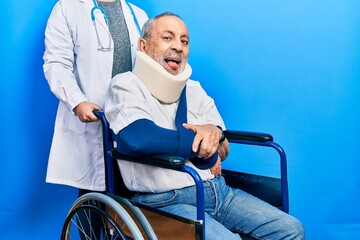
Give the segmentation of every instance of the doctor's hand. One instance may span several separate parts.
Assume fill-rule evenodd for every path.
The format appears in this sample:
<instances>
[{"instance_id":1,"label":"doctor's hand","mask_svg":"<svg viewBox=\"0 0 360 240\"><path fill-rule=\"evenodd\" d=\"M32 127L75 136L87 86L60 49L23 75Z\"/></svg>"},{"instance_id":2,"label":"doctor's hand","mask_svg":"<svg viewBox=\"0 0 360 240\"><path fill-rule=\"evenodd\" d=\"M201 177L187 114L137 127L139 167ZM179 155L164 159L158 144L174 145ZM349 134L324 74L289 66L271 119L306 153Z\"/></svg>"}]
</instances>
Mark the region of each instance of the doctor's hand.
<instances>
[{"instance_id":1,"label":"doctor's hand","mask_svg":"<svg viewBox=\"0 0 360 240\"><path fill-rule=\"evenodd\" d=\"M219 143L219 138L220 140L222 134L221 131L216 125L212 124L196 125L184 123L182 126L187 129L192 131L196 133L193 141L192 150L193 152L198 153L198 157L206 159L212 156L218 149Z\"/></svg>"},{"instance_id":2,"label":"doctor's hand","mask_svg":"<svg viewBox=\"0 0 360 240\"><path fill-rule=\"evenodd\" d=\"M97 122L98 120L97 116L94 115L93 110L96 109L100 109L102 108L93 103L86 101L84 101L77 105L73 110L80 120L82 122L87 122L85 123L92 122Z\"/></svg>"}]
</instances>

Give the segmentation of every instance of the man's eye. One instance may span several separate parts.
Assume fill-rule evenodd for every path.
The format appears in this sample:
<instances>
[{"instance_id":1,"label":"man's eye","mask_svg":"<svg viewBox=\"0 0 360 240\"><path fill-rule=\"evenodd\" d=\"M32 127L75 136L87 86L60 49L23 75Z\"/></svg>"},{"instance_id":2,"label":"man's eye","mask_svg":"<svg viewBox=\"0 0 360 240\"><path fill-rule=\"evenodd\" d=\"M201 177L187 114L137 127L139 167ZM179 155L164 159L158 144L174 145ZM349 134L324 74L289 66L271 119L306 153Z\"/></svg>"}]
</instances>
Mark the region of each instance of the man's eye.
<instances>
[{"instance_id":1,"label":"man's eye","mask_svg":"<svg viewBox=\"0 0 360 240\"><path fill-rule=\"evenodd\" d=\"M163 36L163 39L166 40L171 40L171 37L165 36Z\"/></svg>"},{"instance_id":2,"label":"man's eye","mask_svg":"<svg viewBox=\"0 0 360 240\"><path fill-rule=\"evenodd\" d=\"M189 43L189 41L187 40L181 40L181 41L184 45L188 45Z\"/></svg>"}]
</instances>

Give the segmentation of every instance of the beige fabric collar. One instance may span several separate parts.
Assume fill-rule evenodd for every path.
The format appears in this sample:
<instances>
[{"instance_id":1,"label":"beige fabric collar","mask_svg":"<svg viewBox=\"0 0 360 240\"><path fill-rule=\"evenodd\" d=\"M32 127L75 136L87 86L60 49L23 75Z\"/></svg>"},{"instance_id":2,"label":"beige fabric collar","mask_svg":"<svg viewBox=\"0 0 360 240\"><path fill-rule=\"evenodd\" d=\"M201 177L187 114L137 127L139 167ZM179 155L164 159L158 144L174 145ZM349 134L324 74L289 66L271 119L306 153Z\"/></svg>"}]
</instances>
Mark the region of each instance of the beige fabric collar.
<instances>
[{"instance_id":1,"label":"beige fabric collar","mask_svg":"<svg viewBox=\"0 0 360 240\"><path fill-rule=\"evenodd\" d=\"M183 72L177 75L173 75L168 72L158 63L144 52L137 51L136 54L135 66L132 72L142 81L149 90L153 96L163 103L172 103L177 101L180 97L182 91L187 81L190 77L192 73L192 67L187 63Z\"/></svg>"}]
</instances>

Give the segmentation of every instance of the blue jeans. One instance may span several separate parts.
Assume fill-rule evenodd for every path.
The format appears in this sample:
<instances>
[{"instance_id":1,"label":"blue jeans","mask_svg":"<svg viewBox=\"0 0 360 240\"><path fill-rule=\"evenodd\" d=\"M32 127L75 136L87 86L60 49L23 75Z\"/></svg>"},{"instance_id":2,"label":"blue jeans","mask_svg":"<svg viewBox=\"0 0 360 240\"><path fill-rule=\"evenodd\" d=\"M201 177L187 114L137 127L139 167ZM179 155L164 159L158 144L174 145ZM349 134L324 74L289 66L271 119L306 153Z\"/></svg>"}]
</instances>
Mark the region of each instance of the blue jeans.
<instances>
[{"instance_id":1,"label":"blue jeans","mask_svg":"<svg viewBox=\"0 0 360 240\"><path fill-rule=\"evenodd\" d=\"M237 233L248 235L256 239L284 239L288 240L293 239L299 240L304 238L304 230L301 223L295 218L291 216L263 201L241 190L232 188L227 186L223 177L218 177L204 183L205 205L206 216L205 217L205 236L206 240L233 239L241 239ZM142 194L132 197L134 201L154 207L190 219L196 219L196 186L154 194Z\"/></svg>"}]
</instances>

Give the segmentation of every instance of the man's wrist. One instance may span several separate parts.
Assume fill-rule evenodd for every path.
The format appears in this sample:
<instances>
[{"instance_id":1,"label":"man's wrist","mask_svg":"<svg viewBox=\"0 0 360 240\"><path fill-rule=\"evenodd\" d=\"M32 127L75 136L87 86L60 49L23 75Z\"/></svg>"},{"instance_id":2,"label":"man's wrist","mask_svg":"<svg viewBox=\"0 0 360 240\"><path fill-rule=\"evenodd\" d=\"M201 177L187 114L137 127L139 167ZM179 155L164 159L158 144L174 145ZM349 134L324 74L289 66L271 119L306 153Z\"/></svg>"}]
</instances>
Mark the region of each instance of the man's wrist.
<instances>
[{"instance_id":1,"label":"man's wrist","mask_svg":"<svg viewBox=\"0 0 360 240\"><path fill-rule=\"evenodd\" d=\"M217 125L217 126L221 132L221 138L219 139L219 143L223 142L225 139L225 135L223 130L221 126Z\"/></svg>"}]
</instances>

